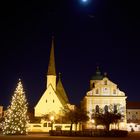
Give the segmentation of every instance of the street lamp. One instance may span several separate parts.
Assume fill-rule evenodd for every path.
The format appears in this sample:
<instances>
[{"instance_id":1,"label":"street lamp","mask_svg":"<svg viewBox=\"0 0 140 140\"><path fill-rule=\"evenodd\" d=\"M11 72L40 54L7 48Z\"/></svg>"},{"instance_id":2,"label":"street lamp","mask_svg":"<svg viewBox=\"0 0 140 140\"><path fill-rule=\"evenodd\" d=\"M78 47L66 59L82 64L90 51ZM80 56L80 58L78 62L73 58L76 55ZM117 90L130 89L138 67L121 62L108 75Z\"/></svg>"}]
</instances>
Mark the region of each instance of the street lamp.
<instances>
[{"instance_id":1,"label":"street lamp","mask_svg":"<svg viewBox=\"0 0 140 140\"><path fill-rule=\"evenodd\" d=\"M51 124L51 130L53 130L53 128L54 116L50 116Z\"/></svg>"},{"instance_id":2,"label":"street lamp","mask_svg":"<svg viewBox=\"0 0 140 140\"><path fill-rule=\"evenodd\" d=\"M92 127L93 130L93 125L95 124L95 120L93 119L91 119Z\"/></svg>"},{"instance_id":3,"label":"street lamp","mask_svg":"<svg viewBox=\"0 0 140 140\"><path fill-rule=\"evenodd\" d=\"M93 118L91 121L94 125L95 121Z\"/></svg>"}]
</instances>

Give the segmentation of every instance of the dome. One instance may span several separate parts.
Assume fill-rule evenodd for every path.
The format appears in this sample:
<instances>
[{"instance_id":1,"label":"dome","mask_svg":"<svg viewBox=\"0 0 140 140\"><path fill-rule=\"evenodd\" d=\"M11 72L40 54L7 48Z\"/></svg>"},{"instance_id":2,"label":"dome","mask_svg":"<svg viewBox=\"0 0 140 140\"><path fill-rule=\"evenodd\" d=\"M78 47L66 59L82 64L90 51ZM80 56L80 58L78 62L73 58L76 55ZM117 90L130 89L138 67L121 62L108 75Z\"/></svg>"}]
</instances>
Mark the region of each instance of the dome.
<instances>
[{"instance_id":1,"label":"dome","mask_svg":"<svg viewBox=\"0 0 140 140\"><path fill-rule=\"evenodd\" d=\"M99 67L97 67L95 75L94 74L91 78L91 80L102 80L104 76L102 75L101 74L100 69L99 71Z\"/></svg>"}]
</instances>

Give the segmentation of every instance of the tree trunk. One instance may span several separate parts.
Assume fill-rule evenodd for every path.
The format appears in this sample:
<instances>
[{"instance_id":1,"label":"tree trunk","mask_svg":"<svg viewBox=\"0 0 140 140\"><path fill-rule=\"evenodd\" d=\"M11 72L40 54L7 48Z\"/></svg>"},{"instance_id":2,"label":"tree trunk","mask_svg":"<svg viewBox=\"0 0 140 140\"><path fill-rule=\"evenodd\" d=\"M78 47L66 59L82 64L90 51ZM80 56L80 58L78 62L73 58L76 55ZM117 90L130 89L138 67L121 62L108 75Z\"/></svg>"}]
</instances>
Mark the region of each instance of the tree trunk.
<instances>
[{"instance_id":1,"label":"tree trunk","mask_svg":"<svg viewBox=\"0 0 140 140\"><path fill-rule=\"evenodd\" d=\"M106 130L109 131L110 125L111 124L106 124Z\"/></svg>"},{"instance_id":2,"label":"tree trunk","mask_svg":"<svg viewBox=\"0 0 140 140\"><path fill-rule=\"evenodd\" d=\"M75 125L75 131L77 131L77 122Z\"/></svg>"},{"instance_id":3,"label":"tree trunk","mask_svg":"<svg viewBox=\"0 0 140 140\"><path fill-rule=\"evenodd\" d=\"M95 130L97 130L97 125L95 125Z\"/></svg>"},{"instance_id":4,"label":"tree trunk","mask_svg":"<svg viewBox=\"0 0 140 140\"><path fill-rule=\"evenodd\" d=\"M118 123L118 131L119 129L119 121Z\"/></svg>"},{"instance_id":5,"label":"tree trunk","mask_svg":"<svg viewBox=\"0 0 140 140\"><path fill-rule=\"evenodd\" d=\"M70 136L72 133L72 129L73 123L71 123L70 130Z\"/></svg>"}]
</instances>

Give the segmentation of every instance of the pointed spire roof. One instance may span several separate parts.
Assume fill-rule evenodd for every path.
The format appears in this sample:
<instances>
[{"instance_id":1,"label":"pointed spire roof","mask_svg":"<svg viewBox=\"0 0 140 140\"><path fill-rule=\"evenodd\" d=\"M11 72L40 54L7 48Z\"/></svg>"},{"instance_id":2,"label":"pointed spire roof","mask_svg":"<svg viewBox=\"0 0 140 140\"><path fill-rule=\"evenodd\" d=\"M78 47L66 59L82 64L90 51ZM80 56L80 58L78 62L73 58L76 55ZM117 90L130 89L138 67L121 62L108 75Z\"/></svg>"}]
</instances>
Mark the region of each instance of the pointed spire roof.
<instances>
[{"instance_id":1,"label":"pointed spire roof","mask_svg":"<svg viewBox=\"0 0 140 140\"><path fill-rule=\"evenodd\" d=\"M54 51L54 37L52 37L52 44L50 54L50 58L48 67L48 71L47 75L56 75L55 64Z\"/></svg>"},{"instance_id":2,"label":"pointed spire roof","mask_svg":"<svg viewBox=\"0 0 140 140\"><path fill-rule=\"evenodd\" d=\"M69 101L64 88L61 80L61 73L59 73L59 78L56 89L57 95L61 101L62 102L64 103L62 104L69 103Z\"/></svg>"}]
</instances>

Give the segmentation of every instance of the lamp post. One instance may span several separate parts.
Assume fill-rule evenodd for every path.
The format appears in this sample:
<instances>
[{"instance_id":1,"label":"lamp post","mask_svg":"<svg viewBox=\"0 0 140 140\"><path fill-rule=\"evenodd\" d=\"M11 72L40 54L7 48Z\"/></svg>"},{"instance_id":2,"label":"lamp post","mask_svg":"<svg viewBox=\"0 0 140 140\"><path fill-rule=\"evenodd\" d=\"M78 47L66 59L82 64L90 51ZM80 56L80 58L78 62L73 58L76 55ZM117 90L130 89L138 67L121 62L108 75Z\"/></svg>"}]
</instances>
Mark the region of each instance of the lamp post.
<instances>
[{"instance_id":1,"label":"lamp post","mask_svg":"<svg viewBox=\"0 0 140 140\"><path fill-rule=\"evenodd\" d=\"M54 116L50 116L51 124L51 130L53 130L53 128Z\"/></svg>"}]
</instances>

